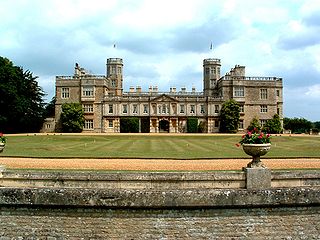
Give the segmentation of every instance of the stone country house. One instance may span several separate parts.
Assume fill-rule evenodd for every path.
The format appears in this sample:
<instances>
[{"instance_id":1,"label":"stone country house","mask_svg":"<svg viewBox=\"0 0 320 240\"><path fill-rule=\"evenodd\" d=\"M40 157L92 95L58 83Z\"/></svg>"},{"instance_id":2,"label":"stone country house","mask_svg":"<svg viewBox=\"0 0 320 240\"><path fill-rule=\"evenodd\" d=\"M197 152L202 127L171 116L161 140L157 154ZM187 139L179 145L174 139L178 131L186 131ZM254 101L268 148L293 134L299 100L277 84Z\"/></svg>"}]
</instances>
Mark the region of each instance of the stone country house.
<instances>
[{"instance_id":1,"label":"stone country house","mask_svg":"<svg viewBox=\"0 0 320 240\"><path fill-rule=\"evenodd\" d=\"M85 121L83 132L102 133L119 133L121 117L137 117L139 121L139 128L141 132L141 125L147 125L148 132L154 133L163 132L177 133L186 132L186 124L189 117L197 118L199 123L204 122L205 132L210 133L219 132L219 114L222 104L229 99L235 99L241 106L239 132L246 128L254 117L258 118L262 126L277 113L283 119L283 89L282 78L274 77L246 77L245 72L245 66L237 65L222 77L220 75L221 59L203 59L203 92L197 92L194 87L190 92L185 88L177 89L172 87L169 92L159 92L157 86L150 86L148 91L142 91L141 87L130 87L128 92L123 91L123 60L119 58L108 58L106 65L106 75L93 75L77 64L75 66L74 76L56 76L56 95L55 118L47 119L42 132L49 132L58 131L58 121L60 117L62 104L76 102L82 104L85 116Z\"/></svg>"}]
</instances>

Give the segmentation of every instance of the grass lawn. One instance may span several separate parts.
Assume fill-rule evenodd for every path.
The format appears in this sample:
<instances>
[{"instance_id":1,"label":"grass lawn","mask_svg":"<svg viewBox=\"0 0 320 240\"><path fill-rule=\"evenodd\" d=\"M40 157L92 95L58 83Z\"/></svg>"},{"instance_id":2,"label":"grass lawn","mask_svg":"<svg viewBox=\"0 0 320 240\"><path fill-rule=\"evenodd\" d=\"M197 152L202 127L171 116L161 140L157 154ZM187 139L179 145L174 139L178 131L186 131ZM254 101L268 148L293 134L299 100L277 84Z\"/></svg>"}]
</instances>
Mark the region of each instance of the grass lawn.
<instances>
[{"instance_id":1,"label":"grass lawn","mask_svg":"<svg viewBox=\"0 0 320 240\"><path fill-rule=\"evenodd\" d=\"M240 135L143 135L136 134L128 135L79 135L37 135L21 136L9 135L6 147L1 156L40 157L67 157L102 158L163 158L186 159L211 158L235 158L248 157L241 149L235 146L241 137ZM310 136L272 136L272 148L265 158L286 157L320 157L320 137Z\"/></svg>"}]
</instances>

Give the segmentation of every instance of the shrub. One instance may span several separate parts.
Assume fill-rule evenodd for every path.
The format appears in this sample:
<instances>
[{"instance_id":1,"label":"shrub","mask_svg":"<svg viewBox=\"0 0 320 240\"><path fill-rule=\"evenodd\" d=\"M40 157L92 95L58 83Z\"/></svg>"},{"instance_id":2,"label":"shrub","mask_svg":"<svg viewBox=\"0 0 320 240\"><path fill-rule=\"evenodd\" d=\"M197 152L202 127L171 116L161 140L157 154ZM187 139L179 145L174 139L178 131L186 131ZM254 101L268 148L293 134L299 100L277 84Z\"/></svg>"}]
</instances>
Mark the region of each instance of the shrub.
<instances>
[{"instance_id":1,"label":"shrub","mask_svg":"<svg viewBox=\"0 0 320 240\"><path fill-rule=\"evenodd\" d=\"M139 118L135 117L124 117L120 119L120 132L123 133L139 133Z\"/></svg>"},{"instance_id":2,"label":"shrub","mask_svg":"<svg viewBox=\"0 0 320 240\"><path fill-rule=\"evenodd\" d=\"M189 117L187 120L187 132L190 133L197 133L198 131L198 119L196 118Z\"/></svg>"}]
</instances>

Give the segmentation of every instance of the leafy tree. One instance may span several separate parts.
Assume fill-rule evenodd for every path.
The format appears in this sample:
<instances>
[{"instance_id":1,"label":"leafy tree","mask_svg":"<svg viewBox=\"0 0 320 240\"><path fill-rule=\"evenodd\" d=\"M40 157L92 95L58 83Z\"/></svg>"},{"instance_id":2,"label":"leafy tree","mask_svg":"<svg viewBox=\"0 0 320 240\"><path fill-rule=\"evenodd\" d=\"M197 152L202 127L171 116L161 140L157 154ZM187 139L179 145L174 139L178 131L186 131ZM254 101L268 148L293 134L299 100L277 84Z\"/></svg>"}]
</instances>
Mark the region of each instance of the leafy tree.
<instances>
[{"instance_id":1,"label":"leafy tree","mask_svg":"<svg viewBox=\"0 0 320 240\"><path fill-rule=\"evenodd\" d=\"M252 119L247 129L249 131L253 131L251 130L257 129L259 132L261 129L261 128L260 124L259 119L255 117L255 118Z\"/></svg>"},{"instance_id":2,"label":"leafy tree","mask_svg":"<svg viewBox=\"0 0 320 240\"><path fill-rule=\"evenodd\" d=\"M275 114L272 119L268 120L267 121L263 128L263 132L271 133L276 134L281 133L283 129L282 128L280 118L278 114Z\"/></svg>"},{"instance_id":3,"label":"leafy tree","mask_svg":"<svg viewBox=\"0 0 320 240\"><path fill-rule=\"evenodd\" d=\"M313 124L314 128L319 129L320 131L320 121L315 122Z\"/></svg>"},{"instance_id":4,"label":"leafy tree","mask_svg":"<svg viewBox=\"0 0 320 240\"><path fill-rule=\"evenodd\" d=\"M197 133L198 131L198 119L193 117L189 117L188 119L187 117L187 132L190 133Z\"/></svg>"},{"instance_id":5,"label":"leafy tree","mask_svg":"<svg viewBox=\"0 0 320 240\"><path fill-rule=\"evenodd\" d=\"M54 117L55 115L55 105L56 99L54 96L48 104L46 104L44 112L44 116L45 118L50 117Z\"/></svg>"},{"instance_id":6,"label":"leafy tree","mask_svg":"<svg viewBox=\"0 0 320 240\"><path fill-rule=\"evenodd\" d=\"M292 131L292 133L309 133L309 132L312 127L312 122L309 121L303 118L284 118L284 128Z\"/></svg>"},{"instance_id":7,"label":"leafy tree","mask_svg":"<svg viewBox=\"0 0 320 240\"><path fill-rule=\"evenodd\" d=\"M223 104L220 113L220 132L229 133L233 133L237 132L240 120L240 107L238 103L234 100L230 99Z\"/></svg>"},{"instance_id":8,"label":"leafy tree","mask_svg":"<svg viewBox=\"0 0 320 240\"><path fill-rule=\"evenodd\" d=\"M123 133L139 133L139 118L135 117L122 117L120 120L120 132Z\"/></svg>"},{"instance_id":9,"label":"leafy tree","mask_svg":"<svg viewBox=\"0 0 320 240\"><path fill-rule=\"evenodd\" d=\"M64 132L75 133L82 132L83 127L84 123L84 113L82 107L80 103L64 103L62 106L62 110L60 119L63 133Z\"/></svg>"},{"instance_id":10,"label":"leafy tree","mask_svg":"<svg viewBox=\"0 0 320 240\"><path fill-rule=\"evenodd\" d=\"M43 120L44 103L42 99L44 95L43 91L36 81L37 77L34 77L30 70L24 71L22 67L15 66L9 59L0 57L0 132L16 133L21 132L38 132L42 126Z\"/></svg>"}]
</instances>

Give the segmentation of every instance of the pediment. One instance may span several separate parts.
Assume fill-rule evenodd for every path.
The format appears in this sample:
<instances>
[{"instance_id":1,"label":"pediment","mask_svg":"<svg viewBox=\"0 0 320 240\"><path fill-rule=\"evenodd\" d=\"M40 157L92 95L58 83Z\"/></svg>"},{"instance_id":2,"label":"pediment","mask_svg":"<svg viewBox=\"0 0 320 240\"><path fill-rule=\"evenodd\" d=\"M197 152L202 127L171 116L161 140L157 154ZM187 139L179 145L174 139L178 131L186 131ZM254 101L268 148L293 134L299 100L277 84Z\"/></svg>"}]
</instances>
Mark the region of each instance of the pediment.
<instances>
[{"instance_id":1,"label":"pediment","mask_svg":"<svg viewBox=\"0 0 320 240\"><path fill-rule=\"evenodd\" d=\"M152 99L151 98L151 102L178 102L178 100L169 96L165 94L163 94L161 95L156 97Z\"/></svg>"}]
</instances>

